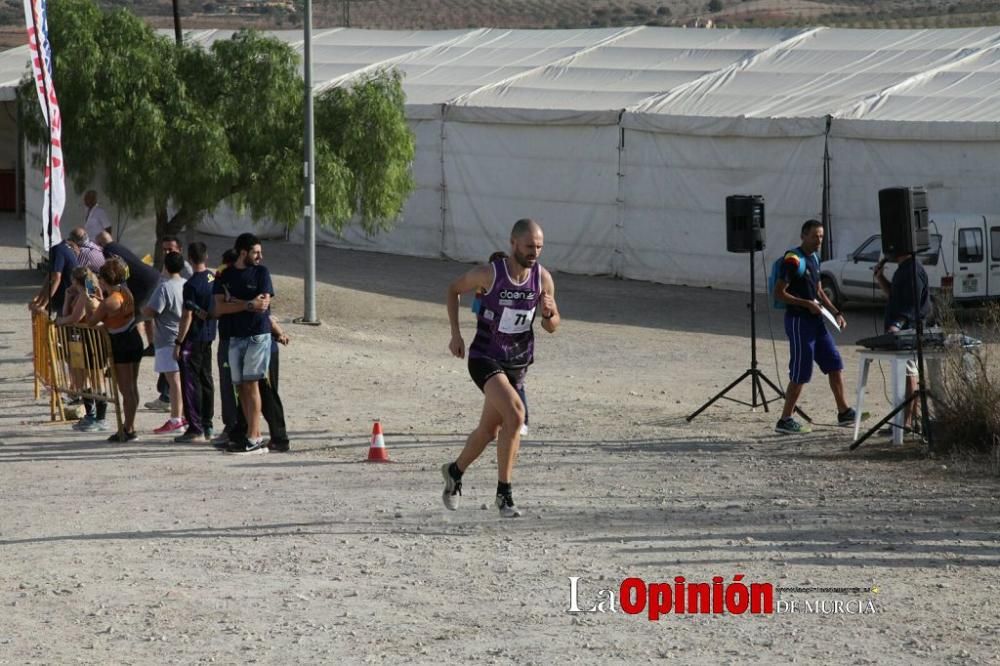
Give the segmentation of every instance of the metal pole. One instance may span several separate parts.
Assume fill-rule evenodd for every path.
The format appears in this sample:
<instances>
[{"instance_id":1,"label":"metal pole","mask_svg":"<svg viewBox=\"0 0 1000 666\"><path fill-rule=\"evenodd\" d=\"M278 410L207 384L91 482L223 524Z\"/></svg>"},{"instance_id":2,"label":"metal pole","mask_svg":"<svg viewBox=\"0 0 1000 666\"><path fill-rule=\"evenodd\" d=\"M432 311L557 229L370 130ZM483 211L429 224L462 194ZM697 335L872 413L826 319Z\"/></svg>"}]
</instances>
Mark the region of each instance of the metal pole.
<instances>
[{"instance_id":1,"label":"metal pole","mask_svg":"<svg viewBox=\"0 0 1000 666\"><path fill-rule=\"evenodd\" d=\"M22 184L24 177L23 171L24 155L24 134L23 125L24 119L22 101L20 95L19 89L15 89L16 111L16 126L17 146L15 168L15 212L18 219L23 219Z\"/></svg>"},{"instance_id":2,"label":"metal pole","mask_svg":"<svg viewBox=\"0 0 1000 666\"><path fill-rule=\"evenodd\" d=\"M172 4L173 6L173 15L175 38L176 44L180 45L183 41L183 38L181 24L179 9L179 0L173 0Z\"/></svg>"},{"instance_id":3,"label":"metal pole","mask_svg":"<svg viewBox=\"0 0 1000 666\"><path fill-rule=\"evenodd\" d=\"M304 314L300 323L311 324L318 324L315 301L316 267L315 244L315 176L313 98L312 69L312 0L306 0L305 5L304 38L305 124L305 162L304 166L305 184L305 204L304 208L305 236L305 259L306 269L304 285Z\"/></svg>"},{"instance_id":4,"label":"metal pole","mask_svg":"<svg viewBox=\"0 0 1000 666\"><path fill-rule=\"evenodd\" d=\"M826 127L824 144L822 198L822 221L825 231L824 237L821 249L821 260L828 260L833 258L833 247L834 235L832 227L830 199L831 175L830 171L831 161L829 150L829 135L832 123L832 116L828 115L826 119Z\"/></svg>"}]
</instances>

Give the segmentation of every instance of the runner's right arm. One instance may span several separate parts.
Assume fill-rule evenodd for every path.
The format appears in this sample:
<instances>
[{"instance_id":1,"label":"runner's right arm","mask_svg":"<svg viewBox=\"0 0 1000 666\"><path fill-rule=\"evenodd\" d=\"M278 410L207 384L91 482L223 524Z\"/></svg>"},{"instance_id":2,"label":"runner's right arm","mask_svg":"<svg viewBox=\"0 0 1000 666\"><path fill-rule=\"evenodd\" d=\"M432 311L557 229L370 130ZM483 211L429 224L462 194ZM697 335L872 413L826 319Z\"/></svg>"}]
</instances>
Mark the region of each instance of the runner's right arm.
<instances>
[{"instance_id":1,"label":"runner's right arm","mask_svg":"<svg viewBox=\"0 0 1000 666\"><path fill-rule=\"evenodd\" d=\"M465 358L465 345L461 335L459 319L460 294L477 290L485 291L491 287L493 280L493 269L491 265L483 265L469 271L452 282L449 286L447 292L447 309L451 331L451 339L449 345L449 349L453 355L459 358Z\"/></svg>"}]
</instances>

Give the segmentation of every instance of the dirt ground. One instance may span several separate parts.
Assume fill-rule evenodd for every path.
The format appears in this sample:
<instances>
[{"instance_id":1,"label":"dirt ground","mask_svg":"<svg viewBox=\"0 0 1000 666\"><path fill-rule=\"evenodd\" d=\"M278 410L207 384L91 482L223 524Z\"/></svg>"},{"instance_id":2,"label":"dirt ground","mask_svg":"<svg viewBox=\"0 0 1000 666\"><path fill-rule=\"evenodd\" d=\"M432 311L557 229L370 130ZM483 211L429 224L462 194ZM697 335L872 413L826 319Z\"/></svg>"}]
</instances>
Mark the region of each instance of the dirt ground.
<instances>
[{"instance_id":1,"label":"dirt ground","mask_svg":"<svg viewBox=\"0 0 1000 666\"><path fill-rule=\"evenodd\" d=\"M540 332L536 360L527 381L531 423L515 475L515 498L526 516L501 522L492 506L496 471L492 450L467 472L460 511L444 511L439 466L455 457L480 411L481 399L462 362L447 355L446 283L466 265L319 248L318 328L288 325L293 342L281 352L281 387L292 443L291 453L237 458L151 434L164 415L139 410L140 441L121 446L49 422L45 402L33 400L27 303L42 274L27 270L22 227L4 221L0 239L0 496L0 663L642 663L661 660L713 664L815 662L864 664L999 663L999 481L972 465L928 458L914 445L893 448L883 437L849 453L850 431L827 425L797 439L773 434L774 414L723 401L688 424L683 418L747 367L749 354L746 294L555 274L563 325L554 337ZM745 581L808 591L777 591L778 614L665 614L655 621L622 612L571 613L570 577L577 577L577 607L588 611L631 576L648 582L733 580L742 573ZM264 259L276 276L276 311L284 321L302 313L301 247L267 242ZM778 316L761 316L761 367L783 383L787 351ZM874 310L848 311L849 330L840 336L850 394L858 376L853 340L871 333ZM830 391L819 381L807 387L802 405L821 424L836 420ZM364 464L373 419L382 420L393 465ZM886 408L881 375L875 370L868 403L874 413ZM141 401L154 397L152 368L142 367ZM466 343L474 330L471 312L462 309ZM205 238L217 258L227 240Z\"/></svg>"}]
</instances>

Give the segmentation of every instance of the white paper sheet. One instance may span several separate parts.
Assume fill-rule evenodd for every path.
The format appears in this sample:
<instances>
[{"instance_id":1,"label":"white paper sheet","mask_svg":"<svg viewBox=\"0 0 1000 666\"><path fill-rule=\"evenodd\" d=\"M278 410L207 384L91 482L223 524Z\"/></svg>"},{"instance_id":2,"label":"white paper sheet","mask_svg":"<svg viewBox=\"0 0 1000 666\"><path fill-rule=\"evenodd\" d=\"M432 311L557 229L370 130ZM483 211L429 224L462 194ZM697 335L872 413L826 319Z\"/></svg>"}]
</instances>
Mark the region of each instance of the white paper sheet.
<instances>
[{"instance_id":1,"label":"white paper sheet","mask_svg":"<svg viewBox=\"0 0 1000 666\"><path fill-rule=\"evenodd\" d=\"M836 317L832 314L824 307L820 304L820 311L823 316L827 321L837 332L841 332L841 327L838 325Z\"/></svg>"}]
</instances>

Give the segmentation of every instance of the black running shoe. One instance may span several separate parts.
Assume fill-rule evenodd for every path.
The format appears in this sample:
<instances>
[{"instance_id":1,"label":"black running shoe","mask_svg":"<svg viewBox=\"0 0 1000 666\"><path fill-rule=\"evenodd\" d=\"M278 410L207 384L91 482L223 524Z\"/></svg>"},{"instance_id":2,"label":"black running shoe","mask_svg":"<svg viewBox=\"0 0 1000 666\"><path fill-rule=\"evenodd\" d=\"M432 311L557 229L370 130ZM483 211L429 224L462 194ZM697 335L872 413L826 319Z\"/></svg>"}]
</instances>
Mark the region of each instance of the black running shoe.
<instances>
[{"instance_id":1,"label":"black running shoe","mask_svg":"<svg viewBox=\"0 0 1000 666\"><path fill-rule=\"evenodd\" d=\"M455 480L449 472L450 463L444 463L441 469L445 484L442 494L442 499L445 507L449 510L453 511L457 509L459 498L462 493L462 484L461 480Z\"/></svg>"},{"instance_id":2,"label":"black running shoe","mask_svg":"<svg viewBox=\"0 0 1000 666\"><path fill-rule=\"evenodd\" d=\"M136 440L138 434L134 431L130 432L126 431L117 432L108 437L107 441L113 443L124 443Z\"/></svg>"},{"instance_id":3,"label":"black running shoe","mask_svg":"<svg viewBox=\"0 0 1000 666\"><path fill-rule=\"evenodd\" d=\"M268 453L268 448L262 437L255 440L246 440L243 442L230 444L225 453L240 455L249 455L264 454Z\"/></svg>"},{"instance_id":4,"label":"black running shoe","mask_svg":"<svg viewBox=\"0 0 1000 666\"><path fill-rule=\"evenodd\" d=\"M290 449L290 445L288 441L278 442L272 439L269 439L266 444L270 452L288 452Z\"/></svg>"},{"instance_id":5,"label":"black running shoe","mask_svg":"<svg viewBox=\"0 0 1000 666\"><path fill-rule=\"evenodd\" d=\"M515 507L511 494L497 494L495 503L498 508L500 517L509 518L519 517L523 514Z\"/></svg>"},{"instance_id":6,"label":"black running shoe","mask_svg":"<svg viewBox=\"0 0 1000 666\"><path fill-rule=\"evenodd\" d=\"M848 408L847 410L838 413L838 425L844 427L853 425L856 418L856 411L852 408Z\"/></svg>"}]
</instances>

